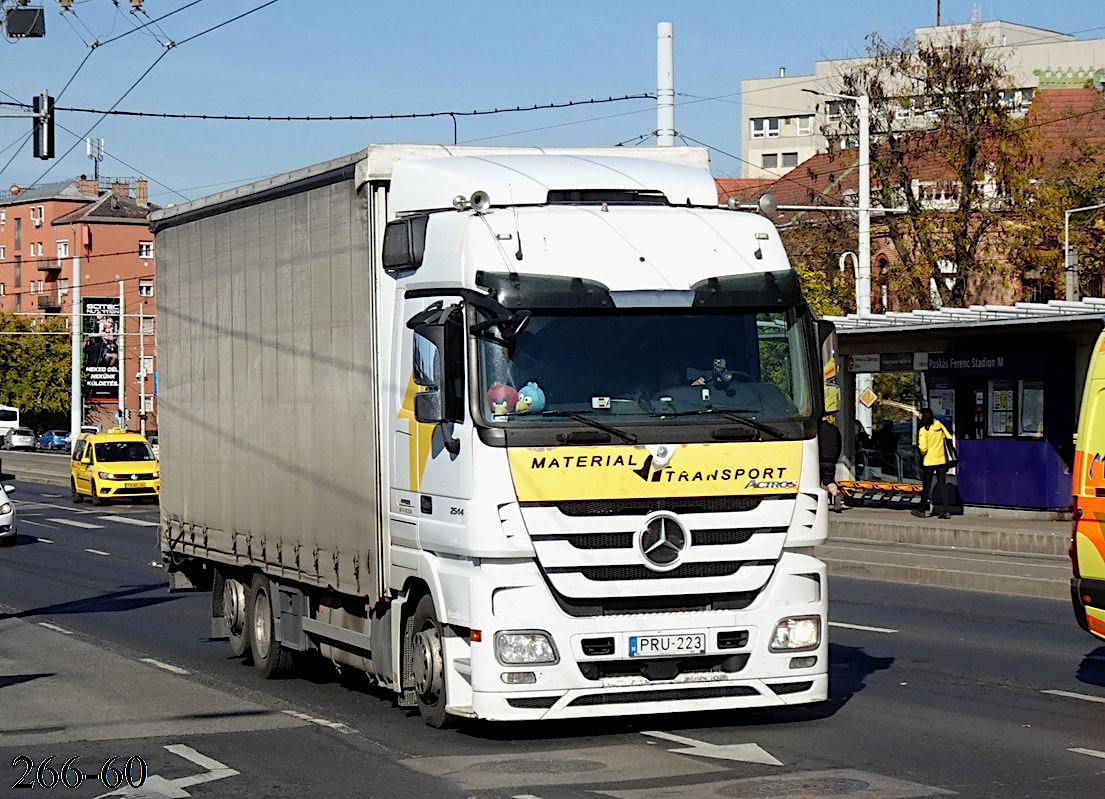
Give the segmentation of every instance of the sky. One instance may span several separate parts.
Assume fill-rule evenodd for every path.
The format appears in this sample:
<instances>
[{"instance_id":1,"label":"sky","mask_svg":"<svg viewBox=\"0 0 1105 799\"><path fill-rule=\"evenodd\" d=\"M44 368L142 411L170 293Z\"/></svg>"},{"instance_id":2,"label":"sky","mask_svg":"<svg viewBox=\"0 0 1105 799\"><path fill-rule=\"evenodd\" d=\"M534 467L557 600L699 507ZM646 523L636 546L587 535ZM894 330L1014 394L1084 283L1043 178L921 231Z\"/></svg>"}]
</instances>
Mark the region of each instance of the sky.
<instances>
[{"instance_id":1,"label":"sky","mask_svg":"<svg viewBox=\"0 0 1105 799\"><path fill-rule=\"evenodd\" d=\"M656 91L657 23L672 22L674 35L675 123L680 143L708 145L715 176L741 176L739 115L741 79L811 74L816 60L863 56L870 32L894 41L936 22L938 0L791 0L787 3L699 0L586 0L387 3L361 0L71 0L68 12L55 0L29 0L46 12L44 38L0 39L0 190L72 179L95 171L84 142L86 136L105 140L100 176L149 179L152 203L178 203L387 142L544 146L655 145L656 102L648 98L477 116L443 114L621 98ZM991 2L940 0L942 24L999 19L1087 38L1105 38L1105 5L1099 0L995 0ZM9 117L44 90L56 99L56 158L47 162L32 157L30 118ZM293 121L232 121L102 114L112 109L146 114L329 117L441 114L417 119ZM0 0L0 8L10 8L17 0Z\"/></svg>"}]
</instances>

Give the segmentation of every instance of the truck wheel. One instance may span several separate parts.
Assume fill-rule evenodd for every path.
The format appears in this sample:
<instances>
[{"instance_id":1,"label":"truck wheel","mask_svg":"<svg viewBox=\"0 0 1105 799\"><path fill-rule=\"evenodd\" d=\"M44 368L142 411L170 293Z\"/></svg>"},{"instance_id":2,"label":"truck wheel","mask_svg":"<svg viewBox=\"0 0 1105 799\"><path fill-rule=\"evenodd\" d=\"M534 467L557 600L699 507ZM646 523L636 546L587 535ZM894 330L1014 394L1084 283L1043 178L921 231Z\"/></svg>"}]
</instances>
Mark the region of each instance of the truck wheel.
<instances>
[{"instance_id":1,"label":"truck wheel","mask_svg":"<svg viewBox=\"0 0 1105 799\"><path fill-rule=\"evenodd\" d=\"M232 654L236 657L242 657L250 651L250 646L246 620L246 588L241 582L232 578L225 578L222 582L223 588L221 600L222 604L223 616L227 624L229 641Z\"/></svg>"},{"instance_id":2,"label":"truck wheel","mask_svg":"<svg viewBox=\"0 0 1105 799\"><path fill-rule=\"evenodd\" d=\"M446 724L446 693L442 627L436 616L432 596L426 595L419 600L412 618L411 631L412 635L408 645L412 647L414 687L420 714L427 725L438 729Z\"/></svg>"},{"instance_id":3,"label":"truck wheel","mask_svg":"<svg viewBox=\"0 0 1105 799\"><path fill-rule=\"evenodd\" d=\"M78 493L75 485L75 481L71 479L71 499L74 504L81 504L83 501L83 496Z\"/></svg>"},{"instance_id":4,"label":"truck wheel","mask_svg":"<svg viewBox=\"0 0 1105 799\"><path fill-rule=\"evenodd\" d=\"M255 668L263 678L273 678L289 671L293 665L291 652L283 648L276 639L272 596L273 592L271 583L263 574L256 574L253 580L247 609L248 617L249 646Z\"/></svg>"},{"instance_id":5,"label":"truck wheel","mask_svg":"<svg viewBox=\"0 0 1105 799\"><path fill-rule=\"evenodd\" d=\"M92 506L100 506L104 504L102 499L98 496L96 483L95 483L94 479L90 481L91 499Z\"/></svg>"}]
</instances>

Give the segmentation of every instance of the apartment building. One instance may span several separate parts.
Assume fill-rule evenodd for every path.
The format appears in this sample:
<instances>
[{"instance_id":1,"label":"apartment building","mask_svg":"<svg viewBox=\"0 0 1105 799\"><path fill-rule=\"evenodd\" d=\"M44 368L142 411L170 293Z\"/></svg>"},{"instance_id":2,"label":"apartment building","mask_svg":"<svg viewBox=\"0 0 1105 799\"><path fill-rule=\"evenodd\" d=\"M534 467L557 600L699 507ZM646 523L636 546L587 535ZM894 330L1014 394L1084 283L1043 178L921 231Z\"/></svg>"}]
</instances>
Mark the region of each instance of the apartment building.
<instances>
[{"instance_id":1,"label":"apartment building","mask_svg":"<svg viewBox=\"0 0 1105 799\"><path fill-rule=\"evenodd\" d=\"M851 102L812 92L840 92L840 74L869 59L817 60L812 74L790 75L782 67L776 77L745 80L741 81L741 151L744 178L777 178L827 148L826 132L832 132L841 118L841 103ZM1105 89L1105 38L1079 40L1070 35L1000 20L996 21L916 28L913 35L920 44L968 31L997 49L1010 74L1011 82L1005 100L1016 113L1024 113L1038 88L1080 88L1088 84ZM923 113L917 118L906 100L897 114L904 127L923 127Z\"/></svg>"},{"instance_id":2,"label":"apartment building","mask_svg":"<svg viewBox=\"0 0 1105 799\"><path fill-rule=\"evenodd\" d=\"M144 180L111 179L100 181L82 178L26 188L15 186L0 195L0 311L41 319L59 315L68 321L73 317L74 270L78 268L83 361L82 378L86 421L106 427L121 423L133 430L156 429L156 409L153 386L156 368L154 303L155 299L153 237L148 226L148 183Z\"/></svg>"}]
</instances>

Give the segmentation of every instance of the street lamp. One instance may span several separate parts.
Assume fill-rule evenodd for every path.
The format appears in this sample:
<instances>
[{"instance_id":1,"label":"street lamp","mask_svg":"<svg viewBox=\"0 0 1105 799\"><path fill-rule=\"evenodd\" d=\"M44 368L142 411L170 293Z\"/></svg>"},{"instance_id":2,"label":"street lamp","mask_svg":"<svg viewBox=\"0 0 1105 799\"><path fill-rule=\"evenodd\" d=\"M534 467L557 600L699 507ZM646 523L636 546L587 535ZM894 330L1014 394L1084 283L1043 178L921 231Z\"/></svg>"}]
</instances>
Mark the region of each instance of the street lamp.
<instances>
[{"instance_id":1,"label":"street lamp","mask_svg":"<svg viewBox=\"0 0 1105 799\"><path fill-rule=\"evenodd\" d=\"M1072 263L1069 241L1069 220L1072 213L1089 210L1105 208L1105 203L1101 203L1072 209L1064 210L1064 245L1063 249L1066 287L1066 300L1071 301L1080 301L1077 270Z\"/></svg>"},{"instance_id":2,"label":"street lamp","mask_svg":"<svg viewBox=\"0 0 1105 799\"><path fill-rule=\"evenodd\" d=\"M858 261L856 273L856 290L857 312L862 318L871 314L870 287L871 262L870 241L870 101L867 95L847 95L806 88L802 91L830 98L857 102L859 129L858 178L859 199L858 204Z\"/></svg>"}]
</instances>

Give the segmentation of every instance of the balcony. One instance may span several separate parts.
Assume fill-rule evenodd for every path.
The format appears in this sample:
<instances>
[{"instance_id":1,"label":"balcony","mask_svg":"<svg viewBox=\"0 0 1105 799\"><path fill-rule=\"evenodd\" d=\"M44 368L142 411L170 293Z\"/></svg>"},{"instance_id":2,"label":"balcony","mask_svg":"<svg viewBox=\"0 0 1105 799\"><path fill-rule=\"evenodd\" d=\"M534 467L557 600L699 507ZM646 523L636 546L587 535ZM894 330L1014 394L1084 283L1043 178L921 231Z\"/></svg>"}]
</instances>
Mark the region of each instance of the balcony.
<instances>
[{"instance_id":1,"label":"balcony","mask_svg":"<svg viewBox=\"0 0 1105 799\"><path fill-rule=\"evenodd\" d=\"M37 270L40 272L47 272L45 273L61 271L62 266L62 259L41 259L37 261Z\"/></svg>"},{"instance_id":2,"label":"balcony","mask_svg":"<svg viewBox=\"0 0 1105 799\"><path fill-rule=\"evenodd\" d=\"M58 313L61 309L61 303L59 298L53 294L44 294L37 297L37 306L40 311L51 313Z\"/></svg>"}]
</instances>

